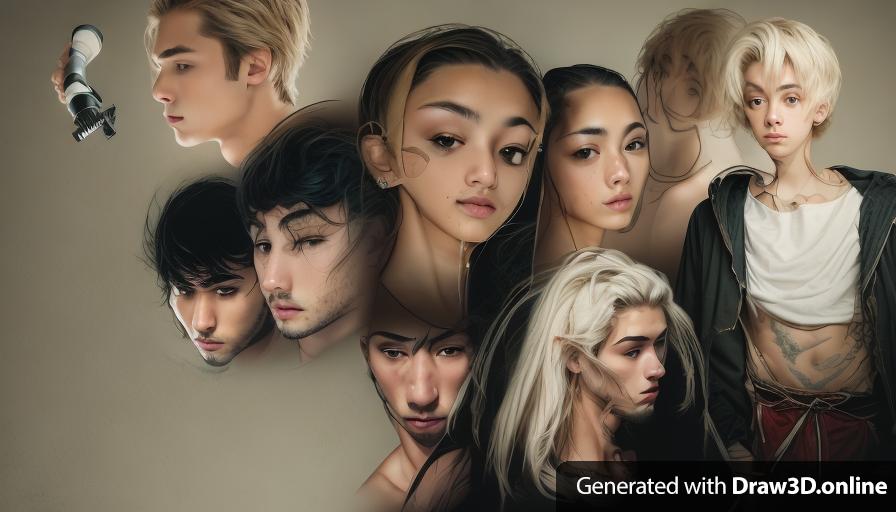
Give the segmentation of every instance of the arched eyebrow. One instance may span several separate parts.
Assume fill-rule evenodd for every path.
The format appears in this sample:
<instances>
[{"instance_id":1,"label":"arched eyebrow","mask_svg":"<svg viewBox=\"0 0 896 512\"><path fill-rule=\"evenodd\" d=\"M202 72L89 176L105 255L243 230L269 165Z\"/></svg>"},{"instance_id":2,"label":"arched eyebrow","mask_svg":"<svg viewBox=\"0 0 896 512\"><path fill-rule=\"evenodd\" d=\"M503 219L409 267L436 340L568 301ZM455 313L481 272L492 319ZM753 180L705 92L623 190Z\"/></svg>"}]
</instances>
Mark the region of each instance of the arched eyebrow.
<instances>
[{"instance_id":1,"label":"arched eyebrow","mask_svg":"<svg viewBox=\"0 0 896 512\"><path fill-rule=\"evenodd\" d=\"M422 338L407 337L396 333L385 331L376 331L369 334L368 339L378 336L399 343L409 343L413 342L411 349L412 353L416 353L421 348L425 345L430 347L436 343L455 335L462 333L462 331L454 329L449 329L431 338L429 330Z\"/></svg>"},{"instance_id":2,"label":"arched eyebrow","mask_svg":"<svg viewBox=\"0 0 896 512\"><path fill-rule=\"evenodd\" d=\"M418 110L421 110L425 108L435 108L445 110L459 115L466 119L477 123L481 121L481 115L477 112L467 107L451 101L438 101L436 102L428 103L421 106Z\"/></svg>"},{"instance_id":3,"label":"arched eyebrow","mask_svg":"<svg viewBox=\"0 0 896 512\"><path fill-rule=\"evenodd\" d=\"M801 85L793 83L785 84L779 86L775 91L778 92L790 89L801 89ZM754 83L747 81L745 84L745 89L750 88L754 89L759 92L764 93L764 89L758 85Z\"/></svg>"},{"instance_id":4,"label":"arched eyebrow","mask_svg":"<svg viewBox=\"0 0 896 512\"><path fill-rule=\"evenodd\" d=\"M181 45L177 45L160 52L156 59L157 60L165 59L177 55L185 53L192 53L196 51L191 48Z\"/></svg>"},{"instance_id":5,"label":"arched eyebrow","mask_svg":"<svg viewBox=\"0 0 896 512\"><path fill-rule=\"evenodd\" d=\"M558 138L558 141L566 137L574 135L580 135L603 136L607 134L607 129L600 127L587 127L569 133ZM639 128L647 129L642 122L636 121L626 126L623 133L623 137L627 135L632 131Z\"/></svg>"},{"instance_id":6,"label":"arched eyebrow","mask_svg":"<svg viewBox=\"0 0 896 512\"><path fill-rule=\"evenodd\" d=\"M455 102L447 101L438 101L422 105L418 110L426 108L436 108L448 111L459 115L468 120L478 123L481 121L481 114L470 108ZM525 126L534 132L536 131L532 123L523 117L519 116L515 116L508 119L504 124L508 128L519 126Z\"/></svg>"},{"instance_id":7,"label":"arched eyebrow","mask_svg":"<svg viewBox=\"0 0 896 512\"><path fill-rule=\"evenodd\" d=\"M646 342L651 341L651 338L644 336L626 336L613 343L613 346L627 341L642 342ZM667 333L667 329L665 329L653 340L660 340L664 339Z\"/></svg>"}]
</instances>

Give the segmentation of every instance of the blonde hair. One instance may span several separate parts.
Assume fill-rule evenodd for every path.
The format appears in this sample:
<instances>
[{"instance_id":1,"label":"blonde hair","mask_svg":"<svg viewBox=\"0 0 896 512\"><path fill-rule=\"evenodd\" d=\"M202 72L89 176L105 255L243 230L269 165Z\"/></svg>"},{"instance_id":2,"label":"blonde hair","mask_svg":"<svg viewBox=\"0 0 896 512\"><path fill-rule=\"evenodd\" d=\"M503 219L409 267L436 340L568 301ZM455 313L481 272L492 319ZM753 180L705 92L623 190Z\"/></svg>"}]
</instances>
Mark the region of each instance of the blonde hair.
<instances>
[{"instance_id":1,"label":"blonde hair","mask_svg":"<svg viewBox=\"0 0 896 512\"><path fill-rule=\"evenodd\" d=\"M724 104L721 86L725 50L734 33L745 24L743 18L734 12L727 9L684 9L669 16L654 28L642 47L636 62L637 76L636 90L641 90L642 85L652 85L655 92L664 78L664 57L672 55L687 56L697 69L702 91L699 105L693 117L700 119L709 118L722 111Z\"/></svg>"},{"instance_id":2,"label":"blonde hair","mask_svg":"<svg viewBox=\"0 0 896 512\"><path fill-rule=\"evenodd\" d=\"M682 410L695 402L695 369L703 376L703 364L698 342L689 317L672 301L672 290L663 275L615 250L588 248L573 253L546 284L536 286L489 331L488 340L500 339L507 330L514 309L533 297L537 298L507 389L496 418L487 453L487 465L496 475L502 498L511 494L510 469L512 461L521 460L523 476L543 495L550 497L555 490L556 468L561 462L560 454L571 433L571 412L576 390L573 375L567 370L566 361L574 354L587 358L601 371L605 368L597 361L598 351L614 328L616 315L627 308L645 306L662 308L667 324L667 341L680 358L686 378L686 387ZM604 375L608 382L621 388L610 372Z\"/></svg>"},{"instance_id":3,"label":"blonde hair","mask_svg":"<svg viewBox=\"0 0 896 512\"><path fill-rule=\"evenodd\" d=\"M724 92L731 111L732 121L738 121L749 129L749 124L744 111L747 107L744 98L744 72L754 62L761 63L765 80L769 82L777 82L786 65L791 65L812 109L824 104L829 106L825 120L813 128L813 136L821 135L829 125L840 90L842 78L838 60L829 40L819 34L810 27L800 22L781 18L770 18L748 24L733 38L728 49L724 74Z\"/></svg>"},{"instance_id":4,"label":"blonde hair","mask_svg":"<svg viewBox=\"0 0 896 512\"><path fill-rule=\"evenodd\" d=\"M270 49L272 60L271 79L281 101L292 105L296 103L298 94L297 83L298 72L306 57L309 48L310 30L309 8L305 0L153 0L150 7L144 39L147 51L150 55L156 38L161 17L175 10L195 10L202 18L200 33L204 36L219 40L223 44L227 79L235 80L238 74L240 61L248 52L260 49Z\"/></svg>"}]
</instances>

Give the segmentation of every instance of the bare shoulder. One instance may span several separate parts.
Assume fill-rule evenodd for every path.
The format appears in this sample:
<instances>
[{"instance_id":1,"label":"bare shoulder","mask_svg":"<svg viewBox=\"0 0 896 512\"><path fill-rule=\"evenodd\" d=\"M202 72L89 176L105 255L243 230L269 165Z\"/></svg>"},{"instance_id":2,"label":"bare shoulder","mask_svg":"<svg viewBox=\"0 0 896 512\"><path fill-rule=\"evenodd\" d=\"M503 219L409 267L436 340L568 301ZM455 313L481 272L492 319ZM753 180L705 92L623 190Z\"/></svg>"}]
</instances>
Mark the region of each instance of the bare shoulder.
<instances>
[{"instance_id":1,"label":"bare shoulder","mask_svg":"<svg viewBox=\"0 0 896 512\"><path fill-rule=\"evenodd\" d=\"M403 489L401 485L398 448L396 447L372 473L357 491L357 496L370 510L383 511L400 510L405 500L407 489Z\"/></svg>"},{"instance_id":2,"label":"bare shoulder","mask_svg":"<svg viewBox=\"0 0 896 512\"><path fill-rule=\"evenodd\" d=\"M411 512L455 510L466 497L470 491L470 464L469 453L461 448L444 454L434 461L424 473L421 478L419 484L409 498L405 510Z\"/></svg>"}]
</instances>

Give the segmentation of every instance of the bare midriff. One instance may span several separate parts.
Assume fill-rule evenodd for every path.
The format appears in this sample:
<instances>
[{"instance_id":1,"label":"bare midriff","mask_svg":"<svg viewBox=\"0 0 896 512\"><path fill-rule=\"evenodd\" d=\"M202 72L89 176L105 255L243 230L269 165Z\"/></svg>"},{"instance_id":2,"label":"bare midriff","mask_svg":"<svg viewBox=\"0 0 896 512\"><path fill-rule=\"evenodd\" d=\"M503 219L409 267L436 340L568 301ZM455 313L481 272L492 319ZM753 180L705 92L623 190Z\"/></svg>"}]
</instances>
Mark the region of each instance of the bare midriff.
<instances>
[{"instance_id":1,"label":"bare midriff","mask_svg":"<svg viewBox=\"0 0 896 512\"><path fill-rule=\"evenodd\" d=\"M744 308L743 325L751 345L747 355L755 376L762 380L790 388L812 392L838 392L865 393L871 390L873 382L873 366L867 344L862 340L861 317L857 314L850 323L815 326L799 326L787 323L766 312L754 303L752 307Z\"/></svg>"}]
</instances>

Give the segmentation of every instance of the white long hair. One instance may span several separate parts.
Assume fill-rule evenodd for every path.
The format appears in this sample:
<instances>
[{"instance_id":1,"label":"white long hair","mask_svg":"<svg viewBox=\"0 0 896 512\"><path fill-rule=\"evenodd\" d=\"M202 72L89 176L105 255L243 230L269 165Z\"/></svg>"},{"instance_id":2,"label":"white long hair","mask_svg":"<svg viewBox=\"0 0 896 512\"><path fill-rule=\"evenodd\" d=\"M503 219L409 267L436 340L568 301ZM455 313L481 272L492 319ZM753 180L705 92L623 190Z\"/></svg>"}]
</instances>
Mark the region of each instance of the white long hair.
<instances>
[{"instance_id":1,"label":"white long hair","mask_svg":"<svg viewBox=\"0 0 896 512\"><path fill-rule=\"evenodd\" d=\"M600 369L596 354L613 329L615 316L627 308L641 306L659 307L663 310L667 324L666 342L679 355L686 377L685 397L680 409L684 410L695 401L695 365L703 376L703 363L699 345L690 318L673 302L671 289L664 275L614 250L589 248L574 252L544 285L535 285L519 304L537 298L507 389L496 418L487 453L487 464L496 475L502 499L511 494L510 467L514 454L522 464L523 477L545 496L551 497L555 491L557 466L561 463L560 452L569 440L574 393L573 374L566 369L567 358L576 353L591 360ZM508 329L509 315L504 315L503 320L496 323L487 335L490 340L500 340ZM618 385L611 373L604 373L608 382Z\"/></svg>"}]
</instances>

